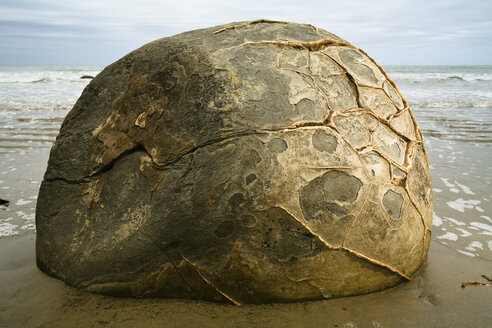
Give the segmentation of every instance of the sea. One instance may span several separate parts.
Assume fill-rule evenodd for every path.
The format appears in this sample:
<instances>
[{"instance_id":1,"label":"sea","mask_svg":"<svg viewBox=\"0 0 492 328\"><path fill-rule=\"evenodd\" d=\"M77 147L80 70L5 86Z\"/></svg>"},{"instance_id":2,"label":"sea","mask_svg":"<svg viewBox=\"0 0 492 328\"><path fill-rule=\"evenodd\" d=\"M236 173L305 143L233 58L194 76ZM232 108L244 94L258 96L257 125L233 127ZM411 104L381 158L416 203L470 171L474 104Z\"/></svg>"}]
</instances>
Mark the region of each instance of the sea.
<instances>
[{"instance_id":1,"label":"sea","mask_svg":"<svg viewBox=\"0 0 492 328\"><path fill-rule=\"evenodd\" d=\"M429 158L434 196L433 240L467 256L492 260L492 66L385 66L384 68L396 83L409 104L423 133ZM0 238L12 238L26 234L35 234L35 209L39 187L45 170L49 152L65 116L71 109L90 79L81 79L83 75L96 76L104 68L95 66L85 67L0 67Z\"/></svg>"}]
</instances>

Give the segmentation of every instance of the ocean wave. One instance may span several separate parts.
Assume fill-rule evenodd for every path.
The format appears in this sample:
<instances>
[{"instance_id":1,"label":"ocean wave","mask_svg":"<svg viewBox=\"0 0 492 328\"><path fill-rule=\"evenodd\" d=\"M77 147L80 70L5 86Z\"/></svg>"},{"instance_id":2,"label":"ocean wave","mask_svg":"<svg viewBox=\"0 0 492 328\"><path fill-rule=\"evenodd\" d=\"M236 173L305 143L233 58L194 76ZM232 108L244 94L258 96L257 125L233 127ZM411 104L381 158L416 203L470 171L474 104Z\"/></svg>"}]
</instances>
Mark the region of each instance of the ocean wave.
<instances>
[{"instance_id":1,"label":"ocean wave","mask_svg":"<svg viewBox=\"0 0 492 328\"><path fill-rule=\"evenodd\" d=\"M83 75L79 77L59 77L55 78L51 77L40 77L42 78L34 77L9 78L0 77L0 83L20 83L24 84L31 83L39 83L62 82L70 82L83 83L87 83L91 80L87 78L82 78ZM85 75L91 75L89 74L83 74Z\"/></svg>"},{"instance_id":2,"label":"ocean wave","mask_svg":"<svg viewBox=\"0 0 492 328\"><path fill-rule=\"evenodd\" d=\"M389 75L393 79L398 83L412 83L416 84L431 83L485 83L492 82L492 73L459 73L455 72L443 73L409 72L390 72Z\"/></svg>"},{"instance_id":3,"label":"ocean wave","mask_svg":"<svg viewBox=\"0 0 492 328\"><path fill-rule=\"evenodd\" d=\"M94 77L101 71L97 70L74 70L48 70L44 71L36 70L14 71L4 70L0 70L0 84L8 83L12 84L21 83L19 84L32 83L59 83L70 82L87 83L91 80L81 77L88 76Z\"/></svg>"},{"instance_id":4,"label":"ocean wave","mask_svg":"<svg viewBox=\"0 0 492 328\"><path fill-rule=\"evenodd\" d=\"M59 102L40 102L34 103L36 102L24 103L0 103L0 110L5 114L9 112L22 112L37 111L41 110L46 111L54 111L52 112L65 111L70 110L74 105L75 101L67 101L65 102L61 101Z\"/></svg>"},{"instance_id":5,"label":"ocean wave","mask_svg":"<svg viewBox=\"0 0 492 328\"><path fill-rule=\"evenodd\" d=\"M51 81L51 79L47 78L40 78L42 79L31 81L33 82L27 82L30 83L43 83ZM18 81L17 83L19 83Z\"/></svg>"},{"instance_id":6,"label":"ocean wave","mask_svg":"<svg viewBox=\"0 0 492 328\"><path fill-rule=\"evenodd\" d=\"M466 80L462 77L458 76L450 76L445 79L449 80L453 80L464 81Z\"/></svg>"},{"instance_id":7,"label":"ocean wave","mask_svg":"<svg viewBox=\"0 0 492 328\"><path fill-rule=\"evenodd\" d=\"M407 99L411 107L428 108L492 108L492 100L480 101L482 100L459 100L461 101L453 100L438 100L434 99L424 100L415 100Z\"/></svg>"},{"instance_id":8,"label":"ocean wave","mask_svg":"<svg viewBox=\"0 0 492 328\"><path fill-rule=\"evenodd\" d=\"M405 83L412 84L455 84L470 84L474 83L479 84L484 84L492 83L492 78L488 79L482 78L469 78L457 76L450 76L446 77L439 78L433 77L414 77L416 78L408 77L392 77L398 85L399 84Z\"/></svg>"}]
</instances>

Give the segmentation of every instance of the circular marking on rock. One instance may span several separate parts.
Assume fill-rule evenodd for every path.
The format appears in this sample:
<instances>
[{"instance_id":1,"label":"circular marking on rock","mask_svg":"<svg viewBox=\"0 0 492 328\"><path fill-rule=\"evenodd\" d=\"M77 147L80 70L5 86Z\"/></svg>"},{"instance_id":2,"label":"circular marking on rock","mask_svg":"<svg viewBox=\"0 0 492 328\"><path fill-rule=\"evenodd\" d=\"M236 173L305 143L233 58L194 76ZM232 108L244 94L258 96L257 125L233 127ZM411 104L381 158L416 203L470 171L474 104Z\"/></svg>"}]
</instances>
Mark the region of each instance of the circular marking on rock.
<instances>
[{"instance_id":1,"label":"circular marking on rock","mask_svg":"<svg viewBox=\"0 0 492 328\"><path fill-rule=\"evenodd\" d=\"M312 141L313 147L317 150L321 152L327 152L331 153L335 152L335 151L337 147L337 141L336 137L330 134L326 133L326 131L320 130L315 131L315 132L312 137Z\"/></svg>"},{"instance_id":2,"label":"circular marking on rock","mask_svg":"<svg viewBox=\"0 0 492 328\"><path fill-rule=\"evenodd\" d=\"M348 211L343 207L333 202L326 201L326 199L323 188L322 178L316 178L309 183L308 185L301 189L300 196L300 205L306 220L312 222L321 222L325 224L330 224L338 219L347 215Z\"/></svg>"},{"instance_id":3,"label":"circular marking on rock","mask_svg":"<svg viewBox=\"0 0 492 328\"><path fill-rule=\"evenodd\" d=\"M247 185L251 184L255 179L256 181L257 176L254 174L250 174L245 178L246 182Z\"/></svg>"},{"instance_id":4,"label":"circular marking on rock","mask_svg":"<svg viewBox=\"0 0 492 328\"><path fill-rule=\"evenodd\" d=\"M236 193L231 197L230 197L228 202L229 202L230 207L234 210L234 209L238 209L245 201L244 195L241 193Z\"/></svg>"},{"instance_id":5,"label":"circular marking on rock","mask_svg":"<svg viewBox=\"0 0 492 328\"><path fill-rule=\"evenodd\" d=\"M390 216L395 219L399 219L400 218L402 206L404 201L403 196L396 192L391 189L389 189L384 195L382 201L384 207Z\"/></svg>"},{"instance_id":6,"label":"circular marking on rock","mask_svg":"<svg viewBox=\"0 0 492 328\"><path fill-rule=\"evenodd\" d=\"M228 237L231 236L234 230L234 225L233 221L228 220L219 224L215 231L215 234L218 238L223 239Z\"/></svg>"},{"instance_id":7,"label":"circular marking on rock","mask_svg":"<svg viewBox=\"0 0 492 328\"><path fill-rule=\"evenodd\" d=\"M252 215L247 214L239 216L239 220L247 227L253 227L256 225L257 221L257 219Z\"/></svg>"},{"instance_id":8,"label":"circular marking on rock","mask_svg":"<svg viewBox=\"0 0 492 328\"><path fill-rule=\"evenodd\" d=\"M286 141L280 138L273 138L268 144L268 148L271 152L276 153L281 153L287 150L288 146Z\"/></svg>"},{"instance_id":9,"label":"circular marking on rock","mask_svg":"<svg viewBox=\"0 0 492 328\"><path fill-rule=\"evenodd\" d=\"M257 164L261 162L262 160L257 151L253 149L252 148L249 152L249 158L251 158L255 164Z\"/></svg>"},{"instance_id":10,"label":"circular marking on rock","mask_svg":"<svg viewBox=\"0 0 492 328\"><path fill-rule=\"evenodd\" d=\"M324 196L326 200L333 201L337 201L341 202L352 203L357 199L359 191L363 184L357 177L353 176L341 171L334 170L324 174L321 178L321 184Z\"/></svg>"},{"instance_id":11,"label":"circular marking on rock","mask_svg":"<svg viewBox=\"0 0 492 328\"><path fill-rule=\"evenodd\" d=\"M306 98L302 98L295 106L300 115L302 115L303 119L308 120L306 119L314 120L316 116L315 113L314 109L316 105L314 101L310 99Z\"/></svg>"}]
</instances>

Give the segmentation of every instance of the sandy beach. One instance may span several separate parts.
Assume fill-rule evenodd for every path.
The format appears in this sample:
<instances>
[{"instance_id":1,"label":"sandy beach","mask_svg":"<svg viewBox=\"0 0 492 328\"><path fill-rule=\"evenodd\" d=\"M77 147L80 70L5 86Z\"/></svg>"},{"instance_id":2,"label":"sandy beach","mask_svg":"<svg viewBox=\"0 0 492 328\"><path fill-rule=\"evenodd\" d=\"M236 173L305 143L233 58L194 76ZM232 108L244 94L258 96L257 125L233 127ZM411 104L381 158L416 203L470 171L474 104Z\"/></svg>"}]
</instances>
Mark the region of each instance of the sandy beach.
<instances>
[{"instance_id":1,"label":"sandy beach","mask_svg":"<svg viewBox=\"0 0 492 328\"><path fill-rule=\"evenodd\" d=\"M488 327L492 324L491 301L492 288L480 286L461 287L463 282L473 280L485 281L480 275L492 273L492 263L486 260L469 258L433 241L427 261L413 280L386 291L361 296L302 303L237 306L185 300L133 299L116 298L86 293L67 286L62 282L41 273L35 265L34 248L35 235L30 233L17 238L0 239L0 327L7 327Z\"/></svg>"}]
</instances>

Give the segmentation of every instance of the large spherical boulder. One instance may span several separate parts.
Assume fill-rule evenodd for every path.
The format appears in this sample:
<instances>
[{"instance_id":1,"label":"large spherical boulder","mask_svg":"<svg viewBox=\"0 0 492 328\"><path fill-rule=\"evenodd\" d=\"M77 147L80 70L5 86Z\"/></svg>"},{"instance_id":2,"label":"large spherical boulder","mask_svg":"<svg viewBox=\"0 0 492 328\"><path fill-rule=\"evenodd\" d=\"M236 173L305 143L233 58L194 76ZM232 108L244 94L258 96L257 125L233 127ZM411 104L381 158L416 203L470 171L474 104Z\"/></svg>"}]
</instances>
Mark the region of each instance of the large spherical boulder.
<instances>
[{"instance_id":1,"label":"large spherical boulder","mask_svg":"<svg viewBox=\"0 0 492 328\"><path fill-rule=\"evenodd\" d=\"M53 148L37 204L37 259L40 269L76 287L105 294L142 297L169 297L250 303L308 300L360 294L380 290L410 279L425 259L429 244L432 218L432 197L428 163L421 135L406 101L383 69L363 51L332 34L309 25L261 20L193 31L151 42L104 69L89 85L66 118Z\"/></svg>"}]
</instances>

